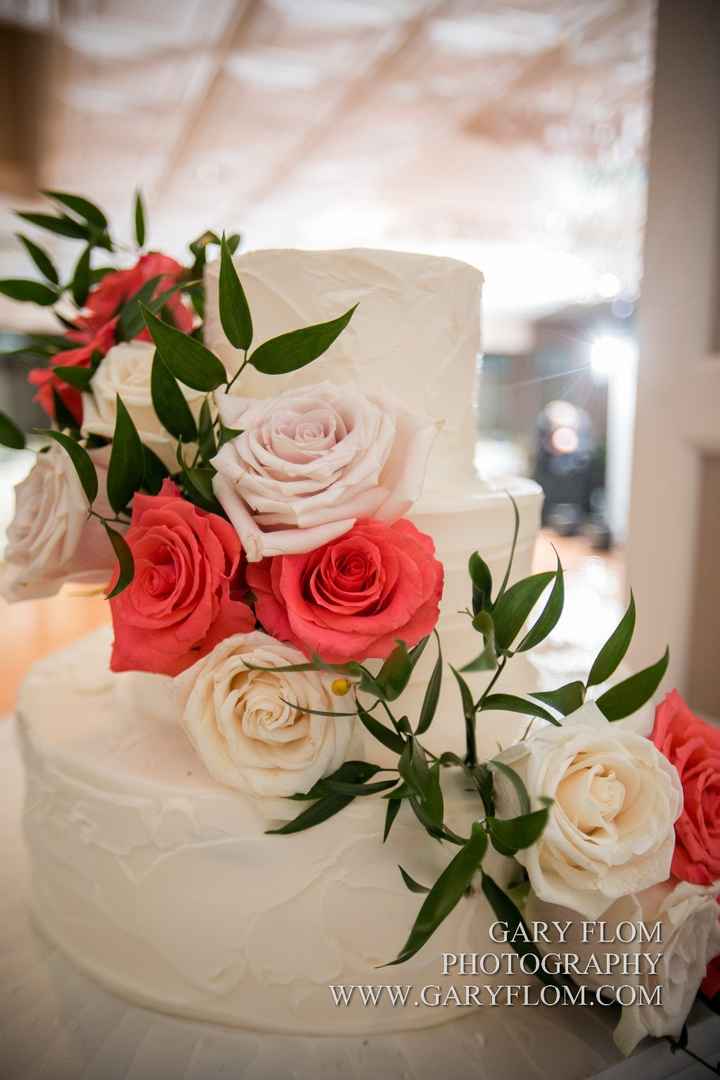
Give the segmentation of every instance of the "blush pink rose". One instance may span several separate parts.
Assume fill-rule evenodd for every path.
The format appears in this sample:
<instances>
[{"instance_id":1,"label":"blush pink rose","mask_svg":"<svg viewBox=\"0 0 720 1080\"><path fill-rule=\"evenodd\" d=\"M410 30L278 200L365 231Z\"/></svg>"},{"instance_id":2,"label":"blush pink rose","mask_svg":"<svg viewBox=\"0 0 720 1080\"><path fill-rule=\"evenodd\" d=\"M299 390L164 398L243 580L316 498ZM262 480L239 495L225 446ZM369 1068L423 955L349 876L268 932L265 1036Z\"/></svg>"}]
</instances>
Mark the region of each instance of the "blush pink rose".
<instances>
[{"instance_id":1,"label":"blush pink rose","mask_svg":"<svg viewBox=\"0 0 720 1080\"><path fill-rule=\"evenodd\" d=\"M684 798L684 808L676 824L676 843L671 872L678 879L697 884L707 885L720 878L720 730L703 721L693 714L677 691L673 690L657 708L651 738L655 745L676 768L681 780Z\"/></svg>"},{"instance_id":2,"label":"blush pink rose","mask_svg":"<svg viewBox=\"0 0 720 1080\"><path fill-rule=\"evenodd\" d=\"M280 555L247 566L248 584L255 594L257 618L272 636L297 646L307 655L318 654L328 663L388 657L399 639L411 647L433 630L437 622L443 585L443 566L436 558L433 541L405 518L389 524L375 520L359 521L350 531L310 553Z\"/></svg>"},{"instance_id":3,"label":"blush pink rose","mask_svg":"<svg viewBox=\"0 0 720 1080\"><path fill-rule=\"evenodd\" d=\"M245 591L243 577L244 555L233 527L221 517L204 511L181 498L173 482L166 480L159 495L134 495L132 521L125 537L135 559L135 575L129 586L110 602L115 635L111 660L112 671L137 670L176 676L207 654L225 637L252 630L256 620L242 597Z\"/></svg>"}]
</instances>

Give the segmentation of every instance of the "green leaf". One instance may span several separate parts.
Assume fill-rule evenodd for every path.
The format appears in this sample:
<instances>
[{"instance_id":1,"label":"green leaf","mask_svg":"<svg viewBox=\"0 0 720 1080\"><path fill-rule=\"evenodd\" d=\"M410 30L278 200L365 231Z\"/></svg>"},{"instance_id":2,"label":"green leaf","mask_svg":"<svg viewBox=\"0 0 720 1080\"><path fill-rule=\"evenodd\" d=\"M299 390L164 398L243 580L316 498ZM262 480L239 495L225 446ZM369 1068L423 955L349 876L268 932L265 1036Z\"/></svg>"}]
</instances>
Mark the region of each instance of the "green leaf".
<instances>
[{"instance_id":1,"label":"green leaf","mask_svg":"<svg viewBox=\"0 0 720 1080\"><path fill-rule=\"evenodd\" d=\"M383 843L385 843L388 837L401 806L402 800L398 798L394 799L390 799L387 804L383 837Z\"/></svg>"},{"instance_id":2,"label":"green leaf","mask_svg":"<svg viewBox=\"0 0 720 1080\"><path fill-rule=\"evenodd\" d=\"M99 207L85 198L73 194L51 190L44 190L43 195L63 205L91 225L101 230L107 229L108 224L107 217Z\"/></svg>"},{"instance_id":3,"label":"green leaf","mask_svg":"<svg viewBox=\"0 0 720 1080\"><path fill-rule=\"evenodd\" d=\"M487 764L481 764L475 766L468 770L481 798L485 812L487 816L493 815L495 811L494 794L494 784L492 774Z\"/></svg>"},{"instance_id":4,"label":"green leaf","mask_svg":"<svg viewBox=\"0 0 720 1080\"><path fill-rule=\"evenodd\" d=\"M140 189L137 189L135 193L134 206L134 228L136 244L138 248L143 248L145 243L146 233L146 217L142 195Z\"/></svg>"},{"instance_id":5,"label":"green leaf","mask_svg":"<svg viewBox=\"0 0 720 1080\"><path fill-rule=\"evenodd\" d=\"M208 398L206 397L203 401L199 415L198 430L199 445L201 456L204 461L208 461L214 457L217 452L214 431L214 426Z\"/></svg>"},{"instance_id":6,"label":"green leaf","mask_svg":"<svg viewBox=\"0 0 720 1080\"><path fill-rule=\"evenodd\" d=\"M333 773L319 780L306 792L300 792L288 797L292 800L297 801L315 800L332 793L327 785L330 780L355 786L364 784L379 772L383 771L381 766L361 760L349 760L342 763L340 767Z\"/></svg>"},{"instance_id":7,"label":"green leaf","mask_svg":"<svg viewBox=\"0 0 720 1080\"><path fill-rule=\"evenodd\" d=\"M116 397L116 416L112 447L107 477L107 494L111 507L119 514L130 502L134 493L142 487L145 471L145 456L142 444L134 423L119 394Z\"/></svg>"},{"instance_id":8,"label":"green leaf","mask_svg":"<svg viewBox=\"0 0 720 1080\"><path fill-rule=\"evenodd\" d=\"M592 666L586 685L588 687L605 682L614 673L626 654L632 639L635 627L636 615L634 597L631 591L630 601L626 611L616 628L600 650Z\"/></svg>"},{"instance_id":9,"label":"green leaf","mask_svg":"<svg viewBox=\"0 0 720 1080\"><path fill-rule=\"evenodd\" d=\"M52 386L53 412L54 419L60 430L68 429L73 432L79 431L77 421L55 386Z\"/></svg>"},{"instance_id":10,"label":"green leaf","mask_svg":"<svg viewBox=\"0 0 720 1080\"><path fill-rule=\"evenodd\" d=\"M253 330L251 315L246 296L236 270L226 238L224 233L221 242L221 259L219 279L219 310L222 327L229 342L237 349L248 350L252 342Z\"/></svg>"},{"instance_id":11,"label":"green leaf","mask_svg":"<svg viewBox=\"0 0 720 1080\"><path fill-rule=\"evenodd\" d=\"M478 552L474 552L469 559L468 568L472 583L472 602L473 614L477 615L481 611L492 606L492 574L487 564L480 556Z\"/></svg>"},{"instance_id":12,"label":"green leaf","mask_svg":"<svg viewBox=\"0 0 720 1080\"><path fill-rule=\"evenodd\" d=\"M128 298L120 310L118 318L117 331L117 338L121 341L130 341L141 332L144 326L143 315L140 304L145 303L149 304L156 288L163 275L157 275L145 281L138 291Z\"/></svg>"},{"instance_id":13,"label":"green leaf","mask_svg":"<svg viewBox=\"0 0 720 1080\"><path fill-rule=\"evenodd\" d=\"M401 865L397 865L404 883L411 892L419 894L426 894L430 892L430 888L419 883L414 879L411 876Z\"/></svg>"},{"instance_id":14,"label":"green leaf","mask_svg":"<svg viewBox=\"0 0 720 1080\"><path fill-rule=\"evenodd\" d=\"M320 799L304 810L296 817L277 829L266 830L267 834L286 835L302 831L315 826L335 815L353 801L353 796L335 795L331 794Z\"/></svg>"},{"instance_id":15,"label":"green leaf","mask_svg":"<svg viewBox=\"0 0 720 1080\"><path fill-rule=\"evenodd\" d=\"M165 429L176 438L187 443L195 442L198 434L194 417L181 388L156 351L153 358L151 374L151 392L154 411Z\"/></svg>"},{"instance_id":16,"label":"green leaf","mask_svg":"<svg viewBox=\"0 0 720 1080\"><path fill-rule=\"evenodd\" d=\"M508 779L517 794L520 810L523 815L529 814L531 810L531 804L529 794L523 781L515 769L514 769L501 760L493 759L488 764L490 769L495 769Z\"/></svg>"},{"instance_id":17,"label":"green leaf","mask_svg":"<svg viewBox=\"0 0 720 1080\"><path fill-rule=\"evenodd\" d=\"M482 700L480 707L482 711L490 711L494 710L507 711L544 719L556 726L561 726L558 720L541 706L517 696L505 693L490 694Z\"/></svg>"},{"instance_id":18,"label":"green leaf","mask_svg":"<svg viewBox=\"0 0 720 1080\"><path fill-rule=\"evenodd\" d=\"M520 523L519 512L516 501L508 491L507 493L513 508L514 520L513 535L508 563L495 603L503 596L506 590L513 564Z\"/></svg>"},{"instance_id":19,"label":"green leaf","mask_svg":"<svg viewBox=\"0 0 720 1080\"><path fill-rule=\"evenodd\" d=\"M164 480L168 477L169 473L165 465L155 452L143 443L144 465L143 487L149 494L156 495L160 490Z\"/></svg>"},{"instance_id":20,"label":"green leaf","mask_svg":"<svg viewBox=\"0 0 720 1080\"><path fill-rule=\"evenodd\" d=\"M25 279L9 278L0 280L0 292L14 300L22 302L31 302L43 306L50 306L58 301L58 293L56 289L32 279Z\"/></svg>"},{"instance_id":21,"label":"green leaf","mask_svg":"<svg viewBox=\"0 0 720 1080\"><path fill-rule=\"evenodd\" d=\"M566 982L560 977L554 977L543 970L541 954L533 940L533 936L514 901L504 892L490 876L482 871L482 890L496 917L508 929L508 939L519 956L533 955L538 961L537 977L547 985L563 986Z\"/></svg>"},{"instance_id":22,"label":"green leaf","mask_svg":"<svg viewBox=\"0 0 720 1080\"><path fill-rule=\"evenodd\" d=\"M134 561L132 553L122 534L111 527L107 522L103 521L104 527L112 545L119 565L119 572L118 579L114 587L107 597L108 601L117 596L132 582L134 575Z\"/></svg>"},{"instance_id":23,"label":"green leaf","mask_svg":"<svg viewBox=\"0 0 720 1080\"><path fill-rule=\"evenodd\" d=\"M90 367L82 367L75 365L70 366L58 366L53 368L53 372L64 382L81 392L90 392L91 386L91 382L94 372Z\"/></svg>"},{"instance_id":24,"label":"green leaf","mask_svg":"<svg viewBox=\"0 0 720 1080\"><path fill-rule=\"evenodd\" d=\"M249 363L262 373L270 375L285 374L303 367L316 359L329 348L349 322L357 306L355 305L343 315L332 321L289 332L267 341L258 347L249 358Z\"/></svg>"},{"instance_id":25,"label":"green leaf","mask_svg":"<svg viewBox=\"0 0 720 1080\"><path fill-rule=\"evenodd\" d=\"M237 429L228 427L221 423L218 442L218 447L221 448L227 442L237 437L243 433L242 429Z\"/></svg>"},{"instance_id":26,"label":"green leaf","mask_svg":"<svg viewBox=\"0 0 720 1080\"><path fill-rule=\"evenodd\" d=\"M425 733L429 728L434 718L437 708L442 684L443 660L439 636L435 633L438 651L438 655L432 672L427 684L418 722L415 734L420 735Z\"/></svg>"},{"instance_id":27,"label":"green leaf","mask_svg":"<svg viewBox=\"0 0 720 1080\"><path fill-rule=\"evenodd\" d=\"M473 660L463 666L460 670L464 672L491 671L496 669L498 665L496 649L494 621L492 615L487 611L482 611L473 617L473 627L483 634L484 647L481 653Z\"/></svg>"},{"instance_id":28,"label":"green leaf","mask_svg":"<svg viewBox=\"0 0 720 1080\"><path fill-rule=\"evenodd\" d=\"M412 669L411 663L406 644L402 641L398 641L397 645L384 662L376 678L377 683L382 689L385 700L390 701L396 700L405 689L408 683Z\"/></svg>"},{"instance_id":29,"label":"green leaf","mask_svg":"<svg viewBox=\"0 0 720 1080\"><path fill-rule=\"evenodd\" d=\"M214 475L214 470L208 468L196 467L189 467L184 470L183 475L189 482L192 487L201 498L207 509L214 510L217 508L217 501L215 497L212 483L212 479Z\"/></svg>"},{"instance_id":30,"label":"green leaf","mask_svg":"<svg viewBox=\"0 0 720 1080\"><path fill-rule=\"evenodd\" d=\"M35 265L40 272L52 285L59 285L59 274L49 254L22 233L18 233L14 235L22 244Z\"/></svg>"},{"instance_id":31,"label":"green leaf","mask_svg":"<svg viewBox=\"0 0 720 1080\"><path fill-rule=\"evenodd\" d=\"M632 714L640 708L653 696L666 672L669 661L669 649L665 650L664 656L654 664L640 671L612 687L599 697L596 702L597 705L609 721L616 721Z\"/></svg>"},{"instance_id":32,"label":"green leaf","mask_svg":"<svg viewBox=\"0 0 720 1080\"><path fill-rule=\"evenodd\" d=\"M562 613L564 605L564 573L559 557L556 552L557 564L554 583L542 612L530 630L523 638L517 647L516 652L526 651L536 646L546 639L555 627Z\"/></svg>"},{"instance_id":33,"label":"green leaf","mask_svg":"<svg viewBox=\"0 0 720 1080\"><path fill-rule=\"evenodd\" d=\"M88 240L90 232L88 227L74 220L66 215L56 216L44 213L24 212L16 212L16 216L40 228L68 238Z\"/></svg>"},{"instance_id":34,"label":"green leaf","mask_svg":"<svg viewBox=\"0 0 720 1080\"><path fill-rule=\"evenodd\" d=\"M387 966L403 963L416 954L427 942L444 920L451 912L466 892L479 868L487 848L487 836L480 823L473 823L471 838L457 853L431 888L424 901L408 938L396 959Z\"/></svg>"},{"instance_id":35,"label":"green leaf","mask_svg":"<svg viewBox=\"0 0 720 1080\"><path fill-rule=\"evenodd\" d=\"M226 382L226 373L219 359L198 340L167 324L154 315L145 305L141 305L147 327L166 366L175 377L186 386L206 392L212 391Z\"/></svg>"},{"instance_id":36,"label":"green leaf","mask_svg":"<svg viewBox=\"0 0 720 1080\"><path fill-rule=\"evenodd\" d=\"M450 665L452 671L460 690L462 706L466 732L466 741L468 752L468 763L472 765L476 764L476 710L471 690L459 671Z\"/></svg>"},{"instance_id":37,"label":"green leaf","mask_svg":"<svg viewBox=\"0 0 720 1080\"><path fill-rule=\"evenodd\" d=\"M357 707L358 711L358 715L363 725L370 734L382 744L398 755L402 753L405 747L405 743L402 737L375 718L372 714L368 712L358 703Z\"/></svg>"},{"instance_id":38,"label":"green leaf","mask_svg":"<svg viewBox=\"0 0 720 1080\"><path fill-rule=\"evenodd\" d=\"M91 247L87 246L82 252L75 267L71 287L73 298L78 308L82 308L86 302L90 286L90 265Z\"/></svg>"},{"instance_id":39,"label":"green leaf","mask_svg":"<svg viewBox=\"0 0 720 1080\"><path fill-rule=\"evenodd\" d=\"M581 707L585 698L585 685L579 681L573 681L552 691L530 693L530 696L539 700L555 709L564 715L568 715Z\"/></svg>"},{"instance_id":40,"label":"green leaf","mask_svg":"<svg viewBox=\"0 0 720 1080\"><path fill-rule=\"evenodd\" d=\"M512 856L519 850L525 849L533 845L540 837L546 826L550 810L549 805L542 809L509 819L501 819L494 817L487 817L487 824L491 840L498 851L507 856Z\"/></svg>"},{"instance_id":41,"label":"green leaf","mask_svg":"<svg viewBox=\"0 0 720 1080\"><path fill-rule=\"evenodd\" d=\"M74 440L62 432L49 429L36 429L37 434L48 437L56 442L68 453L74 466L90 506L94 502L98 491L98 480L94 464L87 451Z\"/></svg>"},{"instance_id":42,"label":"green leaf","mask_svg":"<svg viewBox=\"0 0 720 1080\"><path fill-rule=\"evenodd\" d=\"M536 574L516 582L496 600L493 611L496 644L499 651L508 649L521 629L546 587L556 577L555 572L548 571Z\"/></svg>"},{"instance_id":43,"label":"green leaf","mask_svg":"<svg viewBox=\"0 0 720 1080\"><path fill-rule=\"evenodd\" d=\"M393 779L364 784L360 784L343 781L335 780L328 778L326 782L327 791L342 795L350 795L354 797L363 797L387 791L397 786L397 779Z\"/></svg>"},{"instance_id":44,"label":"green leaf","mask_svg":"<svg viewBox=\"0 0 720 1080\"><path fill-rule=\"evenodd\" d=\"M4 413L0 411L0 444L15 449L23 449L26 444L26 439L24 434L18 426Z\"/></svg>"}]
</instances>

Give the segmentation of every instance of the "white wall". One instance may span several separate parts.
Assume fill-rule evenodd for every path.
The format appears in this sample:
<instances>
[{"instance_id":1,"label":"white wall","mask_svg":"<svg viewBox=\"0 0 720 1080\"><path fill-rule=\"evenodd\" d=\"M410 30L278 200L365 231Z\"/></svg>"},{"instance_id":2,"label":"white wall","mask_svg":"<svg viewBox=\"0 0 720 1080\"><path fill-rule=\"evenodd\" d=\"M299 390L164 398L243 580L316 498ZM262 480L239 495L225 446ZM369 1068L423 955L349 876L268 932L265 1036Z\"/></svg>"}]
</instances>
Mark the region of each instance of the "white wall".
<instances>
[{"instance_id":1,"label":"white wall","mask_svg":"<svg viewBox=\"0 0 720 1080\"><path fill-rule=\"evenodd\" d=\"M648 208L644 275L638 327L639 349L637 412L627 573L639 605L638 635L633 657L636 666L653 661L669 641L672 662L666 684L687 693L690 631L693 623L692 590L703 567L696 566L702 452L720 452L720 359L717 355L720 179L720 3L714 0L659 0L656 71L650 151Z\"/></svg>"}]
</instances>

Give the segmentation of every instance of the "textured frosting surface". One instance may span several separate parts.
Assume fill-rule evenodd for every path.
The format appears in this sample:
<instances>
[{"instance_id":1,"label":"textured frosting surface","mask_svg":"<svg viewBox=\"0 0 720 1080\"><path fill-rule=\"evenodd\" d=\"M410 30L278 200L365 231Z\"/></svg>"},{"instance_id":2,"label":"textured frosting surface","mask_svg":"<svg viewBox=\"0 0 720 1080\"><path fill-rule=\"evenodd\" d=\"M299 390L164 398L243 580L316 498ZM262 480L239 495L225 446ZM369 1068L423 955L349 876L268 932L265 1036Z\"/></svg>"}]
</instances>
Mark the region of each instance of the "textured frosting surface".
<instances>
[{"instance_id":1,"label":"textured frosting surface","mask_svg":"<svg viewBox=\"0 0 720 1080\"><path fill-rule=\"evenodd\" d=\"M357 303L358 308L348 326L321 359L295 373L269 378L247 367L240 381L243 395L264 397L292 385L304 385L329 379L336 383L353 382L372 393L391 393L410 410L445 421L430 462L427 489L442 489L449 476L471 478L474 437L472 403L474 397L477 358L480 348L480 308L482 273L472 266L452 259L371 249L327 251L275 250L257 251L237 256L235 262L252 311L255 346L276 335L335 318ZM217 302L219 267L215 262L206 271L207 296L204 331L206 344L222 358L229 370L235 370L242 356L224 338Z\"/></svg>"},{"instance_id":2,"label":"textured frosting surface","mask_svg":"<svg viewBox=\"0 0 720 1080\"><path fill-rule=\"evenodd\" d=\"M443 985L441 951L493 951L487 930L492 917L481 895L461 903L423 953L395 972L379 973L376 966L392 958L404 941L420 902L399 879L398 862L421 881L434 881L452 853L427 839L404 807L385 846L380 843L385 805L379 798L359 799L339 815L300 836L267 837L263 829L298 809L284 800L253 800L222 787L208 777L167 706L167 683L156 679L142 686L143 713L128 690L129 678L107 674L108 635L103 631L36 665L20 693L19 729L28 782L24 824L33 866L33 907L40 926L71 958L123 995L170 1012L255 1028L297 1032L358 1033L419 1027L448 1020L448 1011L423 1008L335 1008L327 985L390 982ZM461 829L477 814L478 802L459 781L449 797L449 820ZM510 864L496 857L495 873L504 881Z\"/></svg>"}]
</instances>

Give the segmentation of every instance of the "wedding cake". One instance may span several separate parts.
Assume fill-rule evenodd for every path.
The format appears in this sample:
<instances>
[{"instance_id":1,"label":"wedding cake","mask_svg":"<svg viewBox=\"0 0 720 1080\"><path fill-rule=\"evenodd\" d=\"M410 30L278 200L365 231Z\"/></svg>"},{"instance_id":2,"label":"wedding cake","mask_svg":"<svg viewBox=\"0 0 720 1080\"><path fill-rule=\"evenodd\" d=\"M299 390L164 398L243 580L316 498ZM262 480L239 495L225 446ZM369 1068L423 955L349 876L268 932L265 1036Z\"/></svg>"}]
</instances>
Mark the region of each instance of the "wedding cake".
<instances>
[{"instance_id":1,"label":"wedding cake","mask_svg":"<svg viewBox=\"0 0 720 1080\"><path fill-rule=\"evenodd\" d=\"M71 281L63 282L50 254L24 236L18 237L44 280L0 279L0 294L54 308L60 332L31 342L29 380L51 423L36 433L34 465L18 486L0 577L0 595L9 602L52 596L67 583L97 586L107 597L113 626L35 664L19 692L17 726L27 782L24 823L32 871L31 906L38 929L76 964L123 997L173 1014L272 1033L337 1036L399 1032L422 1055L421 1029L499 1003L621 1005L614 1041L626 1055L648 1034L687 1045L684 1023L701 984L710 999L720 991L720 843L710 824L717 816L720 745L717 730L692 714L676 691L658 705L652 730L640 730L637 718L666 675L668 657L617 681L636 623L634 598L583 678L540 690L526 656L555 630L565 605L564 568L531 572L542 493L528 480L510 480L498 491L474 471L476 366L480 340L480 272L453 260L383 251L261 251L237 256L239 238L207 231L190 243L187 264L146 247L147 219L139 192L134 206L136 256L131 266L103 211L83 196L53 191L55 214L21 214L34 227L84 241ZM17 451L28 445L22 428L0 411L0 445ZM380 1061L383 1076L398 1073L394 1061Z\"/></svg>"},{"instance_id":2,"label":"wedding cake","mask_svg":"<svg viewBox=\"0 0 720 1080\"><path fill-rule=\"evenodd\" d=\"M42 931L77 963L114 990L135 1001L187 1016L272 1031L354 1033L412 1028L448 1021L457 1010L390 1006L337 1008L328 986L377 983L379 966L395 956L420 903L397 872L399 863L421 881L435 881L448 859L442 844L422 843L424 831L408 807L402 807L387 842L381 843L386 802L379 796L356 799L340 813L300 835L266 836L265 830L292 818L302 804L230 789L208 774L179 723L173 678L157 674L109 672L110 635L104 631L35 665L20 693L18 712L27 779L25 826L33 867L32 911ZM330 380L375 394L390 394L410 410L429 416L441 427L429 463L425 490L410 514L415 525L432 538L446 577L438 630L445 654L457 665L471 659L477 640L468 624L467 554L479 548L498 581L509 561L513 511L508 496L477 477L473 469L475 384L479 346L481 274L474 268L452 260L389 252L356 250L329 252L263 251L235 258L253 317L256 341L266 341L301 323L318 323L357 302L359 308L349 327L315 364L272 380L272 393ZM399 969L402 983L444 985L440 954L496 949L487 934L493 915L482 894L456 908L425 950ZM541 503L541 491L528 480L508 483L521 515L512 574L529 574ZM457 687L446 678L428 745L461 750L464 734ZM205 343L235 372L242 359L223 334L218 305L218 263L207 271ZM528 719L498 712L485 715L478 734L481 760L518 738ZM447 818L461 831L477 816L477 794L458 776L446 801ZM397 707L411 717L417 714L432 665L428 649ZM249 369L241 391L250 398L268 396L268 379ZM364 732L351 744L378 760L378 745ZM495 877L507 885L512 862L494 854ZM467 677L476 688L489 680L485 674Z\"/></svg>"}]
</instances>

